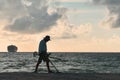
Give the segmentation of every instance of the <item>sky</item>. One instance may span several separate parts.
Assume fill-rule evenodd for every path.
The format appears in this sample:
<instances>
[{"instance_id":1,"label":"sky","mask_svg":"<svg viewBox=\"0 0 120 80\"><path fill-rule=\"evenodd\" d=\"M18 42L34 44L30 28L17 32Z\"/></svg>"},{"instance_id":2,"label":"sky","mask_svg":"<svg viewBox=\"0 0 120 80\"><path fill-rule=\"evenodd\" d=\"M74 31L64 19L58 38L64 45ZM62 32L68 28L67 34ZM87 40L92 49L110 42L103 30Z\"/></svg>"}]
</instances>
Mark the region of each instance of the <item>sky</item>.
<instances>
[{"instance_id":1,"label":"sky","mask_svg":"<svg viewBox=\"0 0 120 80\"><path fill-rule=\"evenodd\" d=\"M0 48L0 52L6 52L7 50L7 46L10 45L15 45L18 47L18 51L21 52L31 52L38 51L38 47L40 40L44 38L44 36L49 35L51 36L51 41L47 42L48 52L119 52L120 50L120 42L119 44L120 38L120 0L0 0L0 40L1 44Z\"/></svg>"}]
</instances>

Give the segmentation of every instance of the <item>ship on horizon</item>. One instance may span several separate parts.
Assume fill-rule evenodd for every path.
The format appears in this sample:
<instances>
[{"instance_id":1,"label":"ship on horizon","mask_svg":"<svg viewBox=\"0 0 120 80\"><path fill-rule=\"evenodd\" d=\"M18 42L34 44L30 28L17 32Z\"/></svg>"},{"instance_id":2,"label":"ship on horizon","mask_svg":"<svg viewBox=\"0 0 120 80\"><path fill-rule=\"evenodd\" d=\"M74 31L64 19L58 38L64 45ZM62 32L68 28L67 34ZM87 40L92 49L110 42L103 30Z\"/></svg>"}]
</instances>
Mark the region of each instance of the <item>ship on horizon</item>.
<instances>
[{"instance_id":1,"label":"ship on horizon","mask_svg":"<svg viewBox=\"0 0 120 80\"><path fill-rule=\"evenodd\" d=\"M18 48L14 45L9 45L7 48L8 52L17 52Z\"/></svg>"}]
</instances>

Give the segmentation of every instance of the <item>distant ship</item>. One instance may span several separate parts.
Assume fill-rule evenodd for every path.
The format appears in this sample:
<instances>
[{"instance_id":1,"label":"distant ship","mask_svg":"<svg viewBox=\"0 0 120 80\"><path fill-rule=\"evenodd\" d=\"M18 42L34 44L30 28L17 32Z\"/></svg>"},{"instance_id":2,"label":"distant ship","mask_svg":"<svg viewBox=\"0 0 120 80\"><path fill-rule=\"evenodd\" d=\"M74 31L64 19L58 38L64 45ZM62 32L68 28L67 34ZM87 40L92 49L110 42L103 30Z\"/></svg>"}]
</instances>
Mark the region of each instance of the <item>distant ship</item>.
<instances>
[{"instance_id":1,"label":"distant ship","mask_svg":"<svg viewBox=\"0 0 120 80\"><path fill-rule=\"evenodd\" d=\"M17 52L18 48L14 45L9 45L7 48L8 52Z\"/></svg>"}]
</instances>

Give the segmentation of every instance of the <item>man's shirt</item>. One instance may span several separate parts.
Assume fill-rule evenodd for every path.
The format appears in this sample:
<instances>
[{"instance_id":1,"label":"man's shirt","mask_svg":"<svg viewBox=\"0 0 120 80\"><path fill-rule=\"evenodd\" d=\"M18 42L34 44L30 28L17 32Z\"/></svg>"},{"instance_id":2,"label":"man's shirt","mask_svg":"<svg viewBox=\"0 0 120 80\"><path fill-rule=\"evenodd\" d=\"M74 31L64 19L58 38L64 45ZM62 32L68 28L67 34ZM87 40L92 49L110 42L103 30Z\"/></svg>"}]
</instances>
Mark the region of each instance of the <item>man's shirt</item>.
<instances>
[{"instance_id":1,"label":"man's shirt","mask_svg":"<svg viewBox=\"0 0 120 80\"><path fill-rule=\"evenodd\" d=\"M43 40L41 40L39 46L39 53L46 53L47 51L47 46L45 41Z\"/></svg>"}]
</instances>

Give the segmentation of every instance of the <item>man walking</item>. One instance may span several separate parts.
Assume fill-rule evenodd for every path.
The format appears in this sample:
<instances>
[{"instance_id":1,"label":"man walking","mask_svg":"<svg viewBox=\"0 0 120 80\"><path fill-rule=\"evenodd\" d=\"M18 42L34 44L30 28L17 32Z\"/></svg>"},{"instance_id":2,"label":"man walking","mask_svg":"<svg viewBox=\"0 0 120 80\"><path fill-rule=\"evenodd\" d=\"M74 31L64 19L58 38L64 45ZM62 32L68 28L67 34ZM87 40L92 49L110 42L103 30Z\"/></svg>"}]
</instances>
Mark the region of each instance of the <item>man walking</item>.
<instances>
[{"instance_id":1,"label":"man walking","mask_svg":"<svg viewBox=\"0 0 120 80\"><path fill-rule=\"evenodd\" d=\"M43 61L46 62L47 70L48 68L48 73L49 73L53 72L50 70L49 63L50 61L48 57L49 57L49 54L47 52L47 44L46 44L49 40L50 42L50 35L49 37L48 35L44 37L43 40L40 41L39 46L39 57L38 61L36 65L35 71L33 72L37 72L39 64Z\"/></svg>"}]
</instances>

